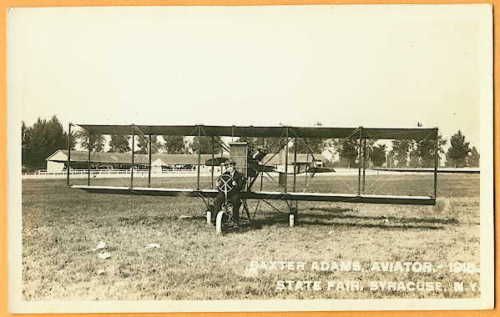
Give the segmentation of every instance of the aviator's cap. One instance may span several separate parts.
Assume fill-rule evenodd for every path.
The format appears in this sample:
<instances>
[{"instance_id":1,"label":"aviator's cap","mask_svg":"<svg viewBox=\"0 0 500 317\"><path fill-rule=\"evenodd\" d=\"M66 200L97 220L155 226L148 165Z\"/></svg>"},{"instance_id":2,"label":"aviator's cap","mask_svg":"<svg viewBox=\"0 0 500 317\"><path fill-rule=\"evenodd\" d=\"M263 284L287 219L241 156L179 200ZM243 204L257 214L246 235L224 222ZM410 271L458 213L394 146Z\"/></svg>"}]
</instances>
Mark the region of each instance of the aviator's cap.
<instances>
[{"instance_id":1,"label":"aviator's cap","mask_svg":"<svg viewBox=\"0 0 500 317\"><path fill-rule=\"evenodd\" d=\"M235 166L236 164L237 163L233 160L229 160L224 164L228 166L230 165Z\"/></svg>"}]
</instances>

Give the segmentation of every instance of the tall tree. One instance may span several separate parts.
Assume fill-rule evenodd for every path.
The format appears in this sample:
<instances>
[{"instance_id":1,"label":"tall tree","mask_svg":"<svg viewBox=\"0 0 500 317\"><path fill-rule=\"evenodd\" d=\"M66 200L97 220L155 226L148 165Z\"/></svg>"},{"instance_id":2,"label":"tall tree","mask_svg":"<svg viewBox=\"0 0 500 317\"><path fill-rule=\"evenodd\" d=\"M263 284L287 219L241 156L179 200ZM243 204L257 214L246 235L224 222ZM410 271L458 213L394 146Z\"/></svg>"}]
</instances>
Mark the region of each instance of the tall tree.
<instances>
[{"instance_id":1,"label":"tall tree","mask_svg":"<svg viewBox=\"0 0 500 317\"><path fill-rule=\"evenodd\" d=\"M421 161L419 156L419 152L417 146L417 142L415 141L410 141L409 155L409 159L408 166L413 167L420 167L421 165Z\"/></svg>"},{"instance_id":2,"label":"tall tree","mask_svg":"<svg viewBox=\"0 0 500 317\"><path fill-rule=\"evenodd\" d=\"M349 139L341 139L340 144L339 155L341 159L346 161L347 163L347 167L351 168L355 166L357 157L358 157L358 141L359 140L347 138Z\"/></svg>"},{"instance_id":3,"label":"tall tree","mask_svg":"<svg viewBox=\"0 0 500 317\"><path fill-rule=\"evenodd\" d=\"M81 147L86 150L89 150L89 146L91 151L98 152L103 152L105 147L105 144L106 140L104 136L100 134L93 134L84 129L79 130L74 133L75 138L79 141Z\"/></svg>"},{"instance_id":4,"label":"tall tree","mask_svg":"<svg viewBox=\"0 0 500 317\"><path fill-rule=\"evenodd\" d=\"M292 152L293 150L294 152L294 148L297 147L297 152L300 153L311 153L309 152L318 153L322 153L325 148L325 143L323 139L315 138L299 138L295 140L297 140L297 144L294 143L290 148Z\"/></svg>"},{"instance_id":5,"label":"tall tree","mask_svg":"<svg viewBox=\"0 0 500 317\"><path fill-rule=\"evenodd\" d=\"M165 151L170 154L179 154L186 153L186 146L185 141L183 136L163 136L163 138L165 142L163 146Z\"/></svg>"},{"instance_id":6,"label":"tall tree","mask_svg":"<svg viewBox=\"0 0 500 317\"><path fill-rule=\"evenodd\" d=\"M373 154L373 149L374 151L375 143L378 141L374 139L368 139L367 137L366 141L366 145L364 145L364 149L362 150L366 151L365 156L366 163L367 162L371 161L373 162L372 158Z\"/></svg>"},{"instance_id":7,"label":"tall tree","mask_svg":"<svg viewBox=\"0 0 500 317\"><path fill-rule=\"evenodd\" d=\"M466 161L468 167L479 167L480 165L480 155L476 147L474 146L473 146Z\"/></svg>"},{"instance_id":8,"label":"tall tree","mask_svg":"<svg viewBox=\"0 0 500 317\"><path fill-rule=\"evenodd\" d=\"M383 165L386 161L386 145L384 144L379 144L381 145L377 145L373 146L371 154L371 160L374 166L379 167Z\"/></svg>"},{"instance_id":9,"label":"tall tree","mask_svg":"<svg viewBox=\"0 0 500 317\"><path fill-rule=\"evenodd\" d=\"M138 149L136 153L140 154L144 154L148 153L149 140L149 136L147 135L137 135L136 138L136 145ZM158 153L161 146L156 135L152 135L151 138L151 153L153 154Z\"/></svg>"},{"instance_id":10,"label":"tall tree","mask_svg":"<svg viewBox=\"0 0 500 317\"><path fill-rule=\"evenodd\" d=\"M212 154L212 146L211 137L203 136L199 137L195 136L191 145L191 148L194 153L197 153L199 149L201 154ZM220 144L223 142L221 138L217 136L218 137L214 137L213 148L213 153L216 154L221 152L221 148L222 148Z\"/></svg>"},{"instance_id":11,"label":"tall tree","mask_svg":"<svg viewBox=\"0 0 500 317\"><path fill-rule=\"evenodd\" d=\"M406 167L408 164L408 157L410 150L412 144L410 140L393 140L392 143L391 158L396 162L396 166L399 167Z\"/></svg>"},{"instance_id":12,"label":"tall tree","mask_svg":"<svg viewBox=\"0 0 500 317\"><path fill-rule=\"evenodd\" d=\"M29 169L39 169L45 167L47 157L58 150L67 148L67 135L57 117L55 115L49 120L39 118L32 127L27 127L23 121L22 126L22 164ZM70 146L74 147L73 142Z\"/></svg>"},{"instance_id":13,"label":"tall tree","mask_svg":"<svg viewBox=\"0 0 500 317\"><path fill-rule=\"evenodd\" d=\"M22 144L22 165L25 166L29 166L29 159L28 159L31 149L31 142L32 136L31 138L32 129L27 127L24 121L23 120L21 129L22 131L22 138L21 136Z\"/></svg>"},{"instance_id":14,"label":"tall tree","mask_svg":"<svg viewBox=\"0 0 500 317\"><path fill-rule=\"evenodd\" d=\"M449 162L449 165L456 167L464 167L466 164L466 159L469 154L471 150L470 147L470 143L465 141L465 137L460 130L450 138L450 146L446 154L447 161Z\"/></svg>"},{"instance_id":15,"label":"tall tree","mask_svg":"<svg viewBox=\"0 0 500 317\"><path fill-rule=\"evenodd\" d=\"M286 141L280 138L275 137L271 137L269 138L265 138L264 141L264 147L267 151L269 153L276 153L284 148Z\"/></svg>"},{"instance_id":16,"label":"tall tree","mask_svg":"<svg viewBox=\"0 0 500 317\"><path fill-rule=\"evenodd\" d=\"M410 153L410 162L412 167L433 167L435 159L435 140L427 138L425 139L414 141L412 149ZM443 154L444 152L444 147L448 141L438 134L438 155Z\"/></svg>"},{"instance_id":17,"label":"tall tree","mask_svg":"<svg viewBox=\"0 0 500 317\"><path fill-rule=\"evenodd\" d=\"M256 137L240 137L235 141L240 142L245 142L250 146L248 147L254 148L258 147L262 145L262 140Z\"/></svg>"},{"instance_id":18,"label":"tall tree","mask_svg":"<svg viewBox=\"0 0 500 317\"><path fill-rule=\"evenodd\" d=\"M111 135L111 138L109 144L109 152L117 152L122 153L130 151L131 149L129 145L129 137L125 135Z\"/></svg>"},{"instance_id":19,"label":"tall tree","mask_svg":"<svg viewBox=\"0 0 500 317\"><path fill-rule=\"evenodd\" d=\"M394 165L394 155L392 151L388 151L387 154L386 166L390 168L394 167L395 163Z\"/></svg>"}]
</instances>

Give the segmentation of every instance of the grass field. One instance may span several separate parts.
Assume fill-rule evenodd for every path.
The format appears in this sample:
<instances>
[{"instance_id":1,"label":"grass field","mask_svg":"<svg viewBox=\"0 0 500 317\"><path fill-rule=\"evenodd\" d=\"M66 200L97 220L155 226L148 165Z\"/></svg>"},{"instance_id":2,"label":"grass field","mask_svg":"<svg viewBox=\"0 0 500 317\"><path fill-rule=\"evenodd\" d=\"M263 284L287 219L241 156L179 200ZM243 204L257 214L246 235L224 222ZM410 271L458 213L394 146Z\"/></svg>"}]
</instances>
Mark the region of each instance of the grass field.
<instances>
[{"instance_id":1,"label":"grass field","mask_svg":"<svg viewBox=\"0 0 500 317\"><path fill-rule=\"evenodd\" d=\"M479 265L479 175L441 175L439 179L438 206L413 206L325 203L300 203L300 224L294 228L287 227L287 213L279 213L262 204L252 227L220 237L204 221L204 205L197 199L92 194L67 188L64 180L23 180L23 290L26 300L75 299L261 299L302 298L380 298L403 297L410 298L477 297L480 293L467 288L462 292L453 292L449 287L441 291L420 292L400 291L281 291L276 289L277 280L346 280L363 282L373 280L396 281L438 281L447 286L455 281L479 282L479 274L453 273L446 269L449 262L460 261ZM426 261L444 265L444 269L429 273L393 273L364 270L360 272L339 272L272 270L254 271L248 269L252 261L274 261L359 261L365 268L375 261ZM429 192L429 179L418 175L390 175L371 187L375 194L382 185L386 194L421 194ZM315 191L332 191L339 181L334 177L318 177L308 187ZM192 179L155 180L155 186L168 185L183 187L193 183ZM100 240L106 243L110 258L101 260L94 248ZM126 180L94 180L100 184L124 185ZM161 248L145 249L148 243L158 243Z\"/></svg>"}]
</instances>

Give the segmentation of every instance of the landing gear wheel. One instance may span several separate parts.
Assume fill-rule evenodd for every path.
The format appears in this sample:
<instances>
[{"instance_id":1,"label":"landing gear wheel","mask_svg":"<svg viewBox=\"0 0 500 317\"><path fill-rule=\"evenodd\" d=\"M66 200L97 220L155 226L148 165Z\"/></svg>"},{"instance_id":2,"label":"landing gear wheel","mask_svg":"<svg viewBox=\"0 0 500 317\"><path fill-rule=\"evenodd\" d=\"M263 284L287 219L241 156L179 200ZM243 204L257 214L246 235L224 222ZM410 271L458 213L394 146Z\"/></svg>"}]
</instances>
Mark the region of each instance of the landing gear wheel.
<instances>
[{"instance_id":1,"label":"landing gear wheel","mask_svg":"<svg viewBox=\"0 0 500 317\"><path fill-rule=\"evenodd\" d=\"M295 225L296 219L296 215L294 213L290 213L289 216L289 225L290 227L294 227Z\"/></svg>"},{"instance_id":2,"label":"landing gear wheel","mask_svg":"<svg viewBox=\"0 0 500 317\"><path fill-rule=\"evenodd\" d=\"M217 213L215 227L216 225L216 233L220 235L222 235L222 231L224 216L225 212L224 211L220 211Z\"/></svg>"},{"instance_id":3,"label":"landing gear wheel","mask_svg":"<svg viewBox=\"0 0 500 317\"><path fill-rule=\"evenodd\" d=\"M211 216L212 214L210 210L207 210L206 213L206 220L208 225L211 225Z\"/></svg>"}]
</instances>

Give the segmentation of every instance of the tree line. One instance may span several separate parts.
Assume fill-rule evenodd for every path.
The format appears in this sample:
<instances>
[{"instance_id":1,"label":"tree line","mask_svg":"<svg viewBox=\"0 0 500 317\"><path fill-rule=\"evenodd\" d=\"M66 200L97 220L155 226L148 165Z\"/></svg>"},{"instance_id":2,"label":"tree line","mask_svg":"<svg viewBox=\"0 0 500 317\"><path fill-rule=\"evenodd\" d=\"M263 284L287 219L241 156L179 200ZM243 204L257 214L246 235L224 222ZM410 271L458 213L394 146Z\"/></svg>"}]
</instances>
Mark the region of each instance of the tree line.
<instances>
[{"instance_id":1,"label":"tree line","mask_svg":"<svg viewBox=\"0 0 500 317\"><path fill-rule=\"evenodd\" d=\"M406 167L434 167L435 142L433 139L413 140L393 140L389 142L381 143L373 139L366 139L365 163L367 167L379 167L383 166L403 168ZM329 165L336 167L358 167L361 162L359 156L359 140L354 138L324 140L316 138L298 139L297 144L291 144L290 151L292 154L297 146L297 153L322 153L326 151L330 152L332 156L338 157L338 160L329 162ZM446 152L444 149L448 142L440 134L438 137L438 152L440 157L446 157L446 166L451 167L479 167L479 153L476 147L472 146L465 139L465 137L459 129L450 139L450 145ZM256 138L240 138L240 140L248 142L255 147L264 144ZM276 149L279 145L275 142L272 146Z\"/></svg>"},{"instance_id":2,"label":"tree line","mask_svg":"<svg viewBox=\"0 0 500 317\"><path fill-rule=\"evenodd\" d=\"M393 140L389 142L381 143L367 138L365 158L366 166L380 167L385 165L391 167L434 167L434 140ZM31 127L22 122L22 159L23 167L29 170L45 168L46 158L59 149L68 149L68 135L57 118L55 115L49 120L39 118ZM327 139L305 138L298 140L297 144L291 144L288 149L293 153L296 147L298 153L321 153L327 151L339 159L328 163L333 166L344 167L356 167L360 165L359 154L359 141L355 139ZM158 136L151 136L151 153L161 152L175 154L197 153L198 149L202 154L219 153L223 151L223 140L219 137L215 137L212 145L212 137L195 137L190 140L182 136L161 136L163 143ZM448 142L439 134L438 143L438 149L440 156L446 157L446 166L455 167L479 167L479 153L476 147L470 145L460 130L450 137L448 151L443 150ZM72 132L70 149L75 149L76 145L85 150L90 149L95 152L118 152L123 153L131 151L131 137L124 135L112 135L108 138L98 134L89 134L85 129ZM284 140L277 138L238 138L237 141L246 141L254 148L263 147L270 153L274 153L285 147ZM135 153L148 153L149 137L139 135L135 140ZM322 126L319 122L315 126Z\"/></svg>"},{"instance_id":3,"label":"tree line","mask_svg":"<svg viewBox=\"0 0 500 317\"><path fill-rule=\"evenodd\" d=\"M46 168L46 159L52 154L58 150L68 148L68 132L64 130L62 124L55 115L48 120L39 118L32 126L27 126L23 121L21 130L22 150L22 165L25 170L33 170ZM184 154L196 152L200 149L201 153L220 153L222 150L222 141L220 137L214 137L215 142L212 147L210 137L194 137L190 143L184 136L168 136L162 136L163 144L160 140L158 136L151 136L151 152L154 153L162 152L174 154ZM108 138L100 134L91 134L87 131L82 129L76 131L72 131L70 148L74 151L78 143L80 149L85 150L90 150L94 152L105 152L103 151L125 153L131 151L131 136L121 135L112 135ZM135 149L136 153L143 154L148 153L149 141L149 136L137 135L135 141Z\"/></svg>"}]
</instances>

